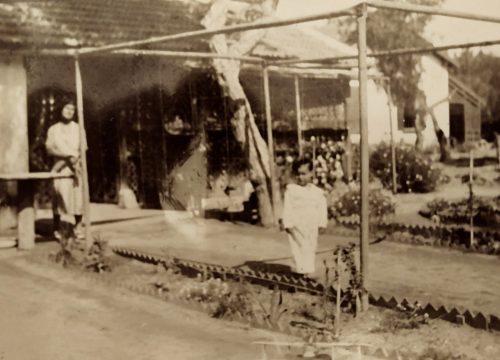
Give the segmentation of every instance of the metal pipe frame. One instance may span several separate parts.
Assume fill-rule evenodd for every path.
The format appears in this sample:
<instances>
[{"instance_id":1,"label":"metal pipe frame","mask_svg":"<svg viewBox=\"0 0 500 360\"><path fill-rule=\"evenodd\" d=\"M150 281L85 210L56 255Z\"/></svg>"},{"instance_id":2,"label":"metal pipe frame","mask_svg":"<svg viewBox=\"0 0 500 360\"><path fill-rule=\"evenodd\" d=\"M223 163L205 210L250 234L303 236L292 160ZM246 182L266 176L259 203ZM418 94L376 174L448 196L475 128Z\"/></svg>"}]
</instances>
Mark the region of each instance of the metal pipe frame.
<instances>
[{"instance_id":1,"label":"metal pipe frame","mask_svg":"<svg viewBox=\"0 0 500 360\"><path fill-rule=\"evenodd\" d=\"M234 25L212 30L199 30L170 35L160 36L134 41L112 44L94 48L68 49L49 49L34 51L33 55L73 56L80 54L88 54L116 50L125 50L124 54L131 54L132 50L126 48L156 43L223 34L291 25L295 24L346 16L354 16L357 9L365 5L372 8L421 13L495 23L500 23L500 17L485 16L456 11L445 10L430 6L397 3L384 0L367 0L343 11L335 11L283 20L265 21ZM399 49L369 54L368 57L409 54L419 52L426 52L480 46L500 45L500 41L487 41L483 42L437 47L433 47L418 49ZM227 55L220 55L209 53L185 52L175 52L165 51L163 55L160 50L138 50L137 55L160 55L173 57L224 58L245 61L258 62L259 57L239 57ZM286 60L272 63L273 65L303 62L315 62L339 60L356 59L357 55L348 56L308 59Z\"/></svg>"},{"instance_id":2,"label":"metal pipe frame","mask_svg":"<svg viewBox=\"0 0 500 360\"><path fill-rule=\"evenodd\" d=\"M360 155L361 179L360 184L361 206L360 217L361 223L360 246L360 261L361 283L362 287L368 289L369 265L368 253L369 239L369 157L368 132L368 101L367 84L368 80L367 57L367 46L366 29L368 13L368 9L366 5L362 5L359 9L357 20L358 44L358 60L359 82L359 98L360 110L359 114L360 132ZM368 292L361 294L362 311L366 311L368 307Z\"/></svg>"},{"instance_id":3,"label":"metal pipe frame","mask_svg":"<svg viewBox=\"0 0 500 360\"><path fill-rule=\"evenodd\" d=\"M145 56L155 56L159 57L180 58L205 59L225 59L245 62L250 63L263 63L266 61L260 57L248 56L236 56L219 54L215 53L205 52L190 52L158 50L151 50L129 49L112 50L111 54L122 55ZM101 54L97 53L96 56Z\"/></svg>"},{"instance_id":4,"label":"metal pipe frame","mask_svg":"<svg viewBox=\"0 0 500 360\"><path fill-rule=\"evenodd\" d=\"M276 183L277 182L275 170L274 141L273 134L271 105L270 90L269 75L268 68L265 66L262 67L263 90L264 94L265 112L267 135L267 141L269 156L270 182L270 186L269 188L271 195L274 223L278 225L277 203L277 199L280 195L276 192L277 188Z\"/></svg>"},{"instance_id":5,"label":"metal pipe frame","mask_svg":"<svg viewBox=\"0 0 500 360\"><path fill-rule=\"evenodd\" d=\"M233 60L250 63L262 63L266 62L263 58L251 56L237 56L218 54L210 52L189 52L177 51L155 50L127 49L113 50L105 55L119 55L142 56L153 56L171 58L184 58L207 59L214 59L218 58L223 59ZM49 56L74 57L78 55L78 49L46 49L44 50L25 50L15 51L16 54L20 54L28 56ZM0 54L10 54L15 53L12 51L0 51ZM97 53L95 54L88 54L90 55L101 56L105 53Z\"/></svg>"},{"instance_id":6,"label":"metal pipe frame","mask_svg":"<svg viewBox=\"0 0 500 360\"><path fill-rule=\"evenodd\" d=\"M409 55L413 54L426 53L456 49L500 45L500 40L490 40L492 41L472 42L450 45L416 48L397 49L374 52L367 54L367 57L375 58L379 57ZM297 64L300 63L316 63L337 62L340 60L352 60L357 59L358 55L347 55L343 56L325 57L318 58L298 59L282 60L270 62L270 64L277 66Z\"/></svg>"},{"instance_id":7,"label":"metal pipe frame","mask_svg":"<svg viewBox=\"0 0 500 360\"><path fill-rule=\"evenodd\" d=\"M82 178L83 184L82 188L83 206L83 221L85 225L85 251L87 255L94 242L91 232L90 205L90 198L87 159L86 156L87 146L85 126L84 118L83 87L79 58L75 57L74 61L75 69L75 82L77 106L77 112L79 131L79 142L80 158L82 169Z\"/></svg>"},{"instance_id":8,"label":"metal pipe frame","mask_svg":"<svg viewBox=\"0 0 500 360\"><path fill-rule=\"evenodd\" d=\"M204 29L169 35L152 37L147 39L126 42L107 45L95 48L84 48L76 51L81 55L115 50L163 42L189 39L230 33L264 29L268 28L281 27L301 23L354 15L356 6L344 10L327 12L321 14L291 18L292 19L265 21L258 21L250 23L233 25L215 29Z\"/></svg>"},{"instance_id":9,"label":"metal pipe frame","mask_svg":"<svg viewBox=\"0 0 500 360\"><path fill-rule=\"evenodd\" d=\"M218 54L207 52L192 52L153 50L123 49L111 51L111 54L119 55L142 56L152 56L176 58L213 59L219 58L222 59L235 60L248 63L266 63L266 66L274 66L278 67L303 63L321 63L325 64L332 61L334 66L328 66L328 69L349 69L354 67L344 64L339 64L338 60L353 60L357 59L358 55L352 55L299 59L292 59L273 61L269 61L259 57L249 56L235 56ZM424 53L431 53L441 51L464 48L482 47L500 45L500 40L488 40L490 41L473 42L421 48L414 48L398 49L374 52L366 55L373 58L388 56L397 56ZM77 49L48 49L44 50L31 51L27 50L20 51L21 54L35 56L62 56L73 57L77 55ZM317 67L311 66L303 69L323 69L326 67ZM299 71L303 67L294 67ZM13 53L9 51L5 53Z\"/></svg>"},{"instance_id":10,"label":"metal pipe frame","mask_svg":"<svg viewBox=\"0 0 500 360\"><path fill-rule=\"evenodd\" d=\"M464 12L440 9L435 7L430 6L401 3L383 0L369 0L363 2L368 6L374 8L400 11L433 15L457 18L495 23L500 23L500 17L479 15Z\"/></svg>"},{"instance_id":11,"label":"metal pipe frame","mask_svg":"<svg viewBox=\"0 0 500 360\"><path fill-rule=\"evenodd\" d=\"M81 76L79 65L79 55L87 55L120 50L132 47L169 41L181 40L223 34L291 25L306 22L345 16L356 16L358 33L358 54L354 56L348 56L332 58L334 60L358 58L358 66L360 86L359 93L360 110L361 178L361 213L360 260L362 280L362 285L366 290L368 275L369 216L368 197L369 193L368 184L369 155L368 150L368 121L367 108L368 102L367 85L368 77L366 31L366 25L368 14L368 7L420 13L491 22L500 23L500 18L494 17L474 15L460 12L437 9L433 7L403 4L398 4L382 0L374 0L372 1L364 1L348 10L329 12L317 15L301 17L285 20L253 22L255 23L234 25L210 30L199 30L170 35L154 37L147 39L107 45L97 48L90 48L74 50L68 50L64 53L74 55L76 68L76 81L80 127L84 129L83 118L83 96ZM401 49L372 54L369 56L391 56L422 52L443 50L460 47L435 47L423 49ZM89 200L85 193L85 197L87 227L86 228L86 235L90 235L89 209ZM368 292L364 291L361 297L363 311L368 308ZM170 52L171 56L184 57L178 52ZM83 165L84 176L88 176L85 161ZM82 159L85 159L84 149L81 147ZM267 67L263 75L267 77ZM225 56L234 60L237 57ZM91 244L89 237L86 245ZM209 56L198 54L198 57ZM145 53L135 53L141 55L147 55ZM300 62L307 62L303 58ZM265 109L268 115L269 109Z\"/></svg>"},{"instance_id":12,"label":"metal pipe frame","mask_svg":"<svg viewBox=\"0 0 500 360\"><path fill-rule=\"evenodd\" d=\"M297 138L299 150L299 156L302 157L304 152L304 144L303 133L302 122L301 105L300 82L299 76L295 74L294 78L295 100L296 117L297 131Z\"/></svg>"}]
</instances>

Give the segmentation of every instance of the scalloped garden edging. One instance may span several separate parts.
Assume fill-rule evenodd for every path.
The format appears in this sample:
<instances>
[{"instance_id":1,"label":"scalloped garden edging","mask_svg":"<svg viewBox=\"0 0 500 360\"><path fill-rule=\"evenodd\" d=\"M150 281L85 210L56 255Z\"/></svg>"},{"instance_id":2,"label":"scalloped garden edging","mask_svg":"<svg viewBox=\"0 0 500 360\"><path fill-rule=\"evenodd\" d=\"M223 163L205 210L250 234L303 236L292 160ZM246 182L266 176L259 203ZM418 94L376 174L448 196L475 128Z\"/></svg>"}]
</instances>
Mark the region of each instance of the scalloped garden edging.
<instances>
[{"instance_id":1,"label":"scalloped garden edging","mask_svg":"<svg viewBox=\"0 0 500 360\"><path fill-rule=\"evenodd\" d=\"M474 248L469 248L470 230L466 227L458 225L420 225L406 224L384 221L374 224L376 231L382 231L391 235L401 233L407 234L412 236L390 236L386 239L398 242L417 245L427 245L456 248L461 250L493 255L500 255L500 231L486 230L478 228L474 228L474 236L476 244ZM358 232L360 223L358 219L353 217L337 219L337 223L342 226L349 228L345 231L335 232L337 234L353 235L353 232Z\"/></svg>"}]
</instances>

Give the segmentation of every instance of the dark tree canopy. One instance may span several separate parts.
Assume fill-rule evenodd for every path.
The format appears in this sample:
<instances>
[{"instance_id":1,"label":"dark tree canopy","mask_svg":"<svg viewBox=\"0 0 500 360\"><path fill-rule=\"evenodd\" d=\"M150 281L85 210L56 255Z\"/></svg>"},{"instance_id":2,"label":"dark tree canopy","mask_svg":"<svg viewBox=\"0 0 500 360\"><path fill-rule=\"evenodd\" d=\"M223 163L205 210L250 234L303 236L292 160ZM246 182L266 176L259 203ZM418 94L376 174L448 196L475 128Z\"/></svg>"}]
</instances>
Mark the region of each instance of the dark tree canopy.
<instances>
[{"instance_id":1,"label":"dark tree canopy","mask_svg":"<svg viewBox=\"0 0 500 360\"><path fill-rule=\"evenodd\" d=\"M424 28L431 19L430 15L390 10L385 10L370 11L367 22L367 43L370 50L377 51L415 47L429 46L429 44L423 37ZM393 99L398 106L407 107L413 107L418 91L418 84L420 79L421 69L420 63L421 55L405 55L403 56L389 56L377 58L378 69L389 78ZM353 44L357 42L356 19L349 19L337 21L340 25L340 32L346 42ZM422 5L439 6L443 0L413 0L405 2Z\"/></svg>"}]
</instances>

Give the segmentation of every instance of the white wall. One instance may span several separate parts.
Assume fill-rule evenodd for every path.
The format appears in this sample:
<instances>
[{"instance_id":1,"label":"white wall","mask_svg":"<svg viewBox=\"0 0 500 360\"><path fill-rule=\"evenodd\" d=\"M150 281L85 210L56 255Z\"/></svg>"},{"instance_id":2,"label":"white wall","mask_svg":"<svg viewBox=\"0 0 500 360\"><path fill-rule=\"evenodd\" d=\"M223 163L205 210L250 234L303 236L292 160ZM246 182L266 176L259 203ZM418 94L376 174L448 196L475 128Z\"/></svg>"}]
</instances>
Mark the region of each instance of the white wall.
<instances>
[{"instance_id":1,"label":"white wall","mask_svg":"<svg viewBox=\"0 0 500 360\"><path fill-rule=\"evenodd\" d=\"M384 88L383 84L379 81L369 80L368 83L368 140L370 144L376 144L382 141L390 141L390 120L392 119L394 132L397 130L397 111L396 107L389 103L389 98ZM351 133L351 141L358 143L360 138L359 131L359 125L355 124ZM359 85L357 81L351 81L351 97L355 96L359 96ZM356 114L351 119L351 121L359 122L359 109L355 109ZM358 101L354 101L357 107Z\"/></svg>"},{"instance_id":2,"label":"white wall","mask_svg":"<svg viewBox=\"0 0 500 360\"><path fill-rule=\"evenodd\" d=\"M449 136L449 103L448 99L449 93L449 79L447 69L441 64L437 58L430 56L425 56L422 60L424 71L421 80L422 87L427 97L427 104L432 107L435 104L444 100L446 100L434 108L434 110L440 127L448 138ZM427 119L426 140L430 140L437 145L437 141L430 116Z\"/></svg>"},{"instance_id":3,"label":"white wall","mask_svg":"<svg viewBox=\"0 0 500 360\"><path fill-rule=\"evenodd\" d=\"M27 79L22 57L18 56L1 56L0 61L0 155L0 173L5 173L7 174L29 172L28 126L27 105ZM0 206L0 230L6 230L16 226L16 206ZM15 183L0 181L0 203L14 204L17 190Z\"/></svg>"},{"instance_id":4,"label":"white wall","mask_svg":"<svg viewBox=\"0 0 500 360\"><path fill-rule=\"evenodd\" d=\"M376 144L382 141L390 141L390 130L388 96L381 83L377 80L378 86L374 80L368 80L368 126L369 132L368 136L370 144ZM438 59L432 56L422 56L422 74L420 83L420 87L425 93L428 105L431 106L442 100L447 98L449 94L448 85L448 70L440 63ZM398 129L397 108L391 104L392 111L391 111L395 142L403 141L410 144L414 144L416 139L415 133L413 129L402 130ZM434 108L439 125L447 137L449 136L449 102L445 101ZM435 134L434 129L430 115L426 115L426 128L424 132L424 145L425 147L437 144L437 140ZM359 133L350 135L353 142L359 142ZM351 86L353 96L358 96L358 91ZM356 82L352 82L352 86L357 87Z\"/></svg>"},{"instance_id":5,"label":"white wall","mask_svg":"<svg viewBox=\"0 0 500 360\"><path fill-rule=\"evenodd\" d=\"M27 105L27 80L26 71L23 62L23 58L18 56L0 58L0 132L1 136L0 147L0 172L7 173L29 172L28 124Z\"/></svg>"}]
</instances>

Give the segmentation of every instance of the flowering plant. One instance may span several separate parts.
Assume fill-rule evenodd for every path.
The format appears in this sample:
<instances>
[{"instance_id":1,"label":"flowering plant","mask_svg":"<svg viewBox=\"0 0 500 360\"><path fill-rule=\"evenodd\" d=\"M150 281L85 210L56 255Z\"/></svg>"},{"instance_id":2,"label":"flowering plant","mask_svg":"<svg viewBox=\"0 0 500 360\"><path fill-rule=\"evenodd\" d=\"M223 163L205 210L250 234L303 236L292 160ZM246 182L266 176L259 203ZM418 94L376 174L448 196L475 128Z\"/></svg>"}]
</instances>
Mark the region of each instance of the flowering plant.
<instances>
[{"instance_id":1,"label":"flowering plant","mask_svg":"<svg viewBox=\"0 0 500 360\"><path fill-rule=\"evenodd\" d=\"M332 204L329 209L330 211L330 215L334 218L356 216L360 214L361 199L359 187L354 187L345 192L336 199L332 201ZM373 218L380 219L395 213L395 203L391 194L381 189L370 190L369 197L369 203L370 217Z\"/></svg>"},{"instance_id":2,"label":"flowering plant","mask_svg":"<svg viewBox=\"0 0 500 360\"><path fill-rule=\"evenodd\" d=\"M457 224L464 223L466 224L470 222L471 211L476 225L493 226L498 226L500 217L496 217L500 212L500 196L495 198L488 198L474 197L471 205L470 199L464 199L457 201L451 201L443 199L435 199L427 203L424 209L419 212L422 216L438 219L442 223L452 223Z\"/></svg>"},{"instance_id":3,"label":"flowering plant","mask_svg":"<svg viewBox=\"0 0 500 360\"><path fill-rule=\"evenodd\" d=\"M344 173L342 163L342 157L346 152L346 148L343 141L337 141L329 140L323 137L317 138L313 136L305 145L304 149L306 157L312 158L314 162L314 174L313 183L318 186L327 190L332 190L335 183L344 178Z\"/></svg>"},{"instance_id":4,"label":"flowering plant","mask_svg":"<svg viewBox=\"0 0 500 360\"><path fill-rule=\"evenodd\" d=\"M214 305L211 316L221 318L238 313L243 316L248 316L253 314L253 308L250 295L247 289L242 286L230 286L228 282L223 282L220 278L215 279L213 278L203 281L200 274L197 281L185 284L180 290L181 296L189 300L194 300L200 302L210 303Z\"/></svg>"},{"instance_id":5,"label":"flowering plant","mask_svg":"<svg viewBox=\"0 0 500 360\"><path fill-rule=\"evenodd\" d=\"M181 296L187 299L194 300L201 302L214 302L219 300L230 292L227 282L222 282L221 279L216 279L212 278L205 281L201 281L201 275L198 278L199 281L186 283L180 290Z\"/></svg>"},{"instance_id":6,"label":"flowering plant","mask_svg":"<svg viewBox=\"0 0 500 360\"><path fill-rule=\"evenodd\" d=\"M396 149L396 172L397 188L398 192L408 193L413 192L424 193L434 191L439 182L441 177L441 171L434 166L429 158L415 150L411 145L399 144ZM385 143L381 143L372 151L370 159L370 170L380 180L384 187L388 188L392 188L391 151L390 146Z\"/></svg>"}]
</instances>

